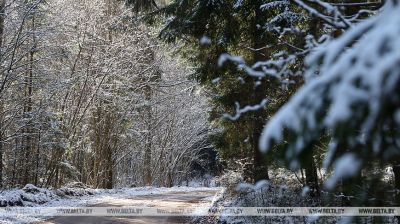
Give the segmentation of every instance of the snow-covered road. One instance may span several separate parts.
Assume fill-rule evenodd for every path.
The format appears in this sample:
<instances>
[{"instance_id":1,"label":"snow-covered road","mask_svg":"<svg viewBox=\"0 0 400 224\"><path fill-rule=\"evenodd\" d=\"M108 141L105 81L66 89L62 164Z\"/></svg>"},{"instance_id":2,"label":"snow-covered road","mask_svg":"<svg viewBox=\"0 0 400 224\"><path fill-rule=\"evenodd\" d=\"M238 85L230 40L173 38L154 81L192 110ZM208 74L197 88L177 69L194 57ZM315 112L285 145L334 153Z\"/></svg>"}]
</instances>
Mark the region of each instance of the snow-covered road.
<instances>
[{"instance_id":1,"label":"snow-covered road","mask_svg":"<svg viewBox=\"0 0 400 224\"><path fill-rule=\"evenodd\" d=\"M107 207L138 206L143 207L172 208L184 208L200 206L203 207L209 207L217 194L222 190L219 188L164 188L160 189L154 188L146 191L132 191L137 193L136 194L129 191L112 194L103 195L97 198L93 198L87 201L86 205L93 207ZM37 223L45 224L60 223L58 224L101 223L164 223L168 224L177 223L187 223L191 220L186 217L179 217L175 216L165 217L93 217L80 216L82 217L55 217L43 222L39 222Z\"/></svg>"}]
</instances>

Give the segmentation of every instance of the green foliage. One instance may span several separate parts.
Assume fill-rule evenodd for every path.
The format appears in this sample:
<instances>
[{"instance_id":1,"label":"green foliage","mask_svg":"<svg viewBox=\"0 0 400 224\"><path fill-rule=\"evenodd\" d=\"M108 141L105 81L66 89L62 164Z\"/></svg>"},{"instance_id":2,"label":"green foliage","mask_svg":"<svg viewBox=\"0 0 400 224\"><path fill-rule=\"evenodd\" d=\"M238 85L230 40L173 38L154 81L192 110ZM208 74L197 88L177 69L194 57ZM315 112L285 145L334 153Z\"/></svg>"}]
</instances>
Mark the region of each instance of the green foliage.
<instances>
[{"instance_id":1,"label":"green foliage","mask_svg":"<svg viewBox=\"0 0 400 224\"><path fill-rule=\"evenodd\" d=\"M224 1L218 0L214 1L202 0L198 1L188 0L177 0L162 10L168 19L166 24L159 34L165 41L175 43L182 40L186 47L181 49L181 53L196 66L196 72L193 77L201 83L213 96L211 100L213 107L209 117L222 132L213 137L215 145L219 150L223 158L238 158L253 157L253 151L257 146L253 138L257 137L254 133L273 112L282 104L281 100L286 99L290 89L282 89L279 80L268 78L262 79L251 77L233 63L226 63L222 68L217 65L220 54L228 53L232 55L241 55L245 62L250 65L263 60L269 60L273 54L283 51L290 51L287 46L278 43L281 39L285 42L291 42L295 45L303 43L296 40L299 34L290 34L282 36L274 27L291 27L305 19L291 9L297 10L288 0L281 4L272 4L268 1L259 0L255 1L246 0L240 1L232 0ZM273 99L273 106L259 111L242 114L239 120L233 121L221 119L222 114L227 113L234 114L236 101L242 106L259 104L265 98Z\"/></svg>"}]
</instances>

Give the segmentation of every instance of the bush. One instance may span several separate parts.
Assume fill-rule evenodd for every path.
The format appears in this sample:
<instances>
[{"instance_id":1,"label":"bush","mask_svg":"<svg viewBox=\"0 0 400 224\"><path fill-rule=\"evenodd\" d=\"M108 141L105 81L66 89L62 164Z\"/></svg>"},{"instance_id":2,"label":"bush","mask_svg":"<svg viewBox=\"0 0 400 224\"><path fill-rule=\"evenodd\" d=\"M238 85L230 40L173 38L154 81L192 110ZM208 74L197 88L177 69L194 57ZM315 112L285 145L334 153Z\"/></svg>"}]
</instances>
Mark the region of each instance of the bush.
<instances>
[{"instance_id":1,"label":"bush","mask_svg":"<svg viewBox=\"0 0 400 224\"><path fill-rule=\"evenodd\" d=\"M228 171L220 177L219 176L218 182L220 186L226 187L227 193L231 195L236 195L237 193L236 189L239 183L243 182L243 178L241 173L240 172L232 171Z\"/></svg>"}]
</instances>

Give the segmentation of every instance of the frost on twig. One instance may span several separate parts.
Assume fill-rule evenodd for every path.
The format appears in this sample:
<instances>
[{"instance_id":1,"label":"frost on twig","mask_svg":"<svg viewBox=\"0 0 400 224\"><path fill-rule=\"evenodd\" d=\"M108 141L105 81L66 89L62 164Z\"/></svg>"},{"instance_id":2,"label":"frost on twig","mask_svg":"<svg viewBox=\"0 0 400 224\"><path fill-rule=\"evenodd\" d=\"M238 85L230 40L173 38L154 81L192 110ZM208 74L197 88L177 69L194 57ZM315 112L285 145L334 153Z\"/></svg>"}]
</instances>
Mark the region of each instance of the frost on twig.
<instances>
[{"instance_id":1,"label":"frost on twig","mask_svg":"<svg viewBox=\"0 0 400 224\"><path fill-rule=\"evenodd\" d=\"M254 105L249 105L242 108L240 108L240 106L239 102L235 102L236 112L234 115L231 115L227 113L223 114L223 117L230 120L235 121L239 119L241 115L241 114L246 113L251 111L255 111L263 108L267 105L268 101L267 99L263 99L260 104Z\"/></svg>"}]
</instances>

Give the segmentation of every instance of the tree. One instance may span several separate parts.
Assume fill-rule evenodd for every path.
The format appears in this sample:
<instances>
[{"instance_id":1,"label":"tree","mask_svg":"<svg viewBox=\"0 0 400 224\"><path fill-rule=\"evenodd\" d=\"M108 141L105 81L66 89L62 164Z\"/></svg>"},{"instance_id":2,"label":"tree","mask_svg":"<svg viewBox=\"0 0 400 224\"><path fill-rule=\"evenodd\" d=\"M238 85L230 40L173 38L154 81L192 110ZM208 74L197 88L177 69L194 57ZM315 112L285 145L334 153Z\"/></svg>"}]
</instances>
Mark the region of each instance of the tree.
<instances>
[{"instance_id":1,"label":"tree","mask_svg":"<svg viewBox=\"0 0 400 224\"><path fill-rule=\"evenodd\" d=\"M400 3L396 1L388 1L380 13L352 27L340 37L331 41L327 41L316 47L314 52L306 58L307 66L306 75L309 79L304 85L279 111L266 125L259 146L265 151L271 149L274 143L281 143L284 139L289 142L286 148L287 159L296 165L299 161L299 154L322 135L327 132L330 138L330 143L324 163L325 168L332 168L334 172L324 185L332 191L341 179L354 178L359 178L361 169L371 167L377 162L381 168L387 164L397 164L398 154L398 100L398 90L400 82L399 63L399 45L397 40L400 34L396 24L400 18L398 12ZM396 180L398 175L394 168Z\"/></svg>"},{"instance_id":2,"label":"tree","mask_svg":"<svg viewBox=\"0 0 400 224\"><path fill-rule=\"evenodd\" d=\"M277 38L285 26L292 26L303 17L299 14L288 9L292 7L290 1L282 1L270 3L263 1L175 1L163 10L168 15L173 15L173 19L169 20L160 35L164 39L172 42L178 40L184 42L190 50L186 48L183 52L197 67L195 78L213 94L211 118L221 131L214 138L214 144L219 148L221 155L225 158L250 158L252 166L249 177L254 181L268 178L267 160L264 155L260 154L257 143L263 126L263 122L268 116L268 112L264 110L253 110L241 116L228 116L241 108L240 105L246 105L264 107L267 99L274 98L281 86L274 77L270 76L269 80L254 76L246 76L246 69L231 64L223 67L217 65L220 55L242 55L243 64L255 64L268 59L286 47L277 44ZM256 73L261 73L264 69L260 66L254 69ZM234 118L235 121L220 119L222 114L227 118Z\"/></svg>"},{"instance_id":3,"label":"tree","mask_svg":"<svg viewBox=\"0 0 400 224\"><path fill-rule=\"evenodd\" d=\"M176 62L163 53L152 29L133 19L137 13L125 9L121 1L102 0L88 1L56 0L45 1L7 1L0 16L1 45L0 66L0 172L2 187L17 187L30 183L44 187L58 188L72 181L80 181L93 187L108 188L119 186L154 184L165 186L181 182L190 170L190 165L199 155L200 144L193 146L195 142L200 142L208 132L200 132L197 128L206 129L205 112L199 111L192 115L188 108L201 103L203 98L187 94L189 86L196 84L184 80L187 72ZM194 122L180 126L174 118L192 117L199 118L199 122ZM143 164L149 164L150 181L144 181L140 176L145 170ZM164 75L171 68L179 79L176 83ZM165 125L171 127L169 138L164 138ZM158 162L160 154L168 154L167 159ZM149 161L145 163L145 152L150 152ZM167 174L171 177L168 182L164 178ZM160 67L161 60L165 64ZM192 134L189 129L196 130Z\"/></svg>"},{"instance_id":4,"label":"tree","mask_svg":"<svg viewBox=\"0 0 400 224\"><path fill-rule=\"evenodd\" d=\"M4 187L3 186L3 131L4 131L2 127L3 127L4 117L3 119L4 112L4 108L3 101L0 101L0 188ZM0 49L2 49L3 45L4 23L5 15L5 5L6 1L5 0L1 0L0 3ZM3 56L1 54L0 56L0 61L2 61L1 57ZM2 67L0 71L3 71ZM4 75L0 75L1 78Z\"/></svg>"}]
</instances>

